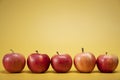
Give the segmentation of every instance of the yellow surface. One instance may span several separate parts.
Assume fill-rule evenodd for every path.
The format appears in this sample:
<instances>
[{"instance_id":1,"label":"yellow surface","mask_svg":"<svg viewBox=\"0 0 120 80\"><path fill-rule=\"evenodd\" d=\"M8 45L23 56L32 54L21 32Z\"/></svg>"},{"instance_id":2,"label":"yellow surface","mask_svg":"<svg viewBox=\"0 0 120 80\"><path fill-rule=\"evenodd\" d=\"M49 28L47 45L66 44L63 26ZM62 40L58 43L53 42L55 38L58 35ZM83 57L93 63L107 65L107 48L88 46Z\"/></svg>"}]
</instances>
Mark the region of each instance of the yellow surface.
<instances>
[{"instance_id":1,"label":"yellow surface","mask_svg":"<svg viewBox=\"0 0 120 80\"><path fill-rule=\"evenodd\" d=\"M106 53L104 52L108 51L108 53L117 55L120 59L120 4L120 0L0 0L0 80L51 80L55 79L60 80L79 80L77 79L86 80L120 80L120 64L117 69L115 73L106 74L98 72L97 68L92 72L94 73L85 74L76 72L74 65L72 68L70 72L65 74L60 74L54 73L52 69L50 68L47 73L43 74L34 74L30 73L26 65L25 69L24 69L23 73L15 74L6 73L2 65L2 58L6 53L10 52L9 49L13 49L16 52L18 52L22 54L27 58L28 55L33 52L37 49L39 52L43 53L47 53L50 57L55 54L56 51L59 51L61 53L69 53L73 58L77 53L81 52L81 47L84 47L86 51L88 51L93 52L96 57L101 54Z\"/></svg>"}]
</instances>

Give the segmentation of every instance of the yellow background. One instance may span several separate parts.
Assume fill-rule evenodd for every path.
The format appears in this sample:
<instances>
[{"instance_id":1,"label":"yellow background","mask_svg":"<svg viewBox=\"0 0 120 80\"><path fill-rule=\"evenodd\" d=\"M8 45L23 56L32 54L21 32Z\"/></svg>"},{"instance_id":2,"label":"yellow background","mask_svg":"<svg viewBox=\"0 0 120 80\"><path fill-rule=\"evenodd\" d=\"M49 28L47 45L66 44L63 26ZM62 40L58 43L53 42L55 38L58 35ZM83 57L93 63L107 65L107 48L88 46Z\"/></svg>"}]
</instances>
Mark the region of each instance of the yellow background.
<instances>
[{"instance_id":1,"label":"yellow background","mask_svg":"<svg viewBox=\"0 0 120 80\"><path fill-rule=\"evenodd\" d=\"M96 57L101 54L103 54L107 51L109 54L113 54L118 56L120 59L120 0L0 0L0 80L16 80L14 79L21 80L34 80L43 80L43 79L47 80L51 80L55 79L60 80L66 79L64 80L79 80L77 79L87 80L85 79L94 80L92 79L100 80L104 79L109 80L120 80L120 66L117 68L115 73L108 74L100 73L99 73L97 68L96 67L93 73L85 74L76 72L76 70L73 66L70 72L65 74L60 74L54 73L51 67L50 68L47 73L43 74L34 74L30 73L26 65L25 69L23 73L15 74L10 74L6 72L5 71L2 65L2 58L5 54L10 52L9 49L13 49L16 52L18 52L22 54L27 58L28 55L38 49L40 53L45 53L49 55L50 57L54 55L58 51L61 53L69 53L72 57L73 59L76 54L81 52L81 47L85 47L85 51L93 52L93 53Z\"/></svg>"}]
</instances>

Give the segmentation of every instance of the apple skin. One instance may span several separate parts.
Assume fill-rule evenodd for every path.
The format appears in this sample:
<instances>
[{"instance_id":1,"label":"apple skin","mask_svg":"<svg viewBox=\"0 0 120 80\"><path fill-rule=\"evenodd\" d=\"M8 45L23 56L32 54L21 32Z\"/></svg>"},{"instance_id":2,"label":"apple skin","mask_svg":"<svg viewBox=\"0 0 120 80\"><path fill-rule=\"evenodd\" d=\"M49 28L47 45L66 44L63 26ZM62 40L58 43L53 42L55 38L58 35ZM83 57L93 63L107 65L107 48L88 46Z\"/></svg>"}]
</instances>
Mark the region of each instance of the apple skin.
<instances>
[{"instance_id":1,"label":"apple skin","mask_svg":"<svg viewBox=\"0 0 120 80\"><path fill-rule=\"evenodd\" d=\"M28 56L27 61L28 68L32 71L30 72L37 73L43 73L47 71L49 67L50 63L50 59L48 55L46 54L41 54L37 52L36 53L32 53L32 54Z\"/></svg>"},{"instance_id":2,"label":"apple skin","mask_svg":"<svg viewBox=\"0 0 120 80\"><path fill-rule=\"evenodd\" d=\"M81 51L83 52L78 54L74 57L74 65L77 70L82 73L88 73L92 72L94 68L96 63L96 59L94 55L92 53L88 52Z\"/></svg>"},{"instance_id":3,"label":"apple skin","mask_svg":"<svg viewBox=\"0 0 120 80\"><path fill-rule=\"evenodd\" d=\"M19 73L24 69L26 61L24 56L19 53L17 53L11 52L13 53L9 53L5 55L4 54L3 61L3 65L6 70L7 71L11 73Z\"/></svg>"},{"instance_id":4,"label":"apple skin","mask_svg":"<svg viewBox=\"0 0 120 80\"><path fill-rule=\"evenodd\" d=\"M98 55L97 62L97 66L100 72L105 73L110 73L114 72L118 65L119 61L117 56L113 55L108 55L107 53L99 56Z\"/></svg>"},{"instance_id":5,"label":"apple skin","mask_svg":"<svg viewBox=\"0 0 120 80\"><path fill-rule=\"evenodd\" d=\"M72 64L72 59L70 55L68 54L58 54L58 51L56 56L55 54L51 59L51 63L52 67L53 68L55 72L60 73L64 73L68 72L71 68Z\"/></svg>"}]
</instances>

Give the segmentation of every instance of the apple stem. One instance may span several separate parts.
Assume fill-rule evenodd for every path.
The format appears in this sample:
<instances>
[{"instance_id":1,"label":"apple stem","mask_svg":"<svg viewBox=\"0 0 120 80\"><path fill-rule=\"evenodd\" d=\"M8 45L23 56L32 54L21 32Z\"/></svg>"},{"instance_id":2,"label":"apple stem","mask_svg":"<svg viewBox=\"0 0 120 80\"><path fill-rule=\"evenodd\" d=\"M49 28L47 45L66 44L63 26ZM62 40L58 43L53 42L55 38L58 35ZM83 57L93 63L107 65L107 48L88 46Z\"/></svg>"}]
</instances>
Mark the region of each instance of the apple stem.
<instances>
[{"instance_id":1,"label":"apple stem","mask_svg":"<svg viewBox=\"0 0 120 80\"><path fill-rule=\"evenodd\" d=\"M107 55L108 53L109 52L104 53Z\"/></svg>"},{"instance_id":2,"label":"apple stem","mask_svg":"<svg viewBox=\"0 0 120 80\"><path fill-rule=\"evenodd\" d=\"M59 54L58 50L56 53L59 55Z\"/></svg>"},{"instance_id":3,"label":"apple stem","mask_svg":"<svg viewBox=\"0 0 120 80\"><path fill-rule=\"evenodd\" d=\"M10 49L11 52L14 53L14 50Z\"/></svg>"},{"instance_id":4,"label":"apple stem","mask_svg":"<svg viewBox=\"0 0 120 80\"><path fill-rule=\"evenodd\" d=\"M36 53L39 53L38 49L37 51L36 49Z\"/></svg>"},{"instance_id":5,"label":"apple stem","mask_svg":"<svg viewBox=\"0 0 120 80\"><path fill-rule=\"evenodd\" d=\"M84 48L82 48L82 52L84 52Z\"/></svg>"}]
</instances>

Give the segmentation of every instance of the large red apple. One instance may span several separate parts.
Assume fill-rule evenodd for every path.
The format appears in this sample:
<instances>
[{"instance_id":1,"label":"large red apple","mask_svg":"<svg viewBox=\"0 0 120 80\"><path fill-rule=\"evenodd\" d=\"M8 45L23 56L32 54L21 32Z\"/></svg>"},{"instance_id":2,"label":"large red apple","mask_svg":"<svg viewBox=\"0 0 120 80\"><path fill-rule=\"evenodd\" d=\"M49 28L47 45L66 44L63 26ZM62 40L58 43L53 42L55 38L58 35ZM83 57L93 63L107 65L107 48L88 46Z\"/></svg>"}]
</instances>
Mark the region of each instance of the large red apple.
<instances>
[{"instance_id":1,"label":"large red apple","mask_svg":"<svg viewBox=\"0 0 120 80\"><path fill-rule=\"evenodd\" d=\"M35 52L37 53L32 53L32 54L28 56L27 61L28 68L34 73L42 73L47 71L49 67L50 63L50 59L48 55L46 54L42 54L38 53L38 51Z\"/></svg>"},{"instance_id":2,"label":"large red apple","mask_svg":"<svg viewBox=\"0 0 120 80\"><path fill-rule=\"evenodd\" d=\"M13 73L18 73L22 71L24 69L26 61L24 56L19 53L16 53L12 50L11 49L12 53L7 53L9 54L4 55L3 60L3 65L6 70L7 71Z\"/></svg>"},{"instance_id":3,"label":"large red apple","mask_svg":"<svg viewBox=\"0 0 120 80\"><path fill-rule=\"evenodd\" d=\"M106 54L98 56L97 61L97 66L100 72L107 73L111 73L112 72L117 68L118 64L119 61L117 56L113 55L108 55L106 51Z\"/></svg>"},{"instance_id":4,"label":"large red apple","mask_svg":"<svg viewBox=\"0 0 120 80\"><path fill-rule=\"evenodd\" d=\"M52 67L56 72L60 73L64 73L68 72L71 68L72 64L72 59L70 55L68 54L59 54L57 51L57 55L54 55L51 59L51 63Z\"/></svg>"},{"instance_id":5,"label":"large red apple","mask_svg":"<svg viewBox=\"0 0 120 80\"><path fill-rule=\"evenodd\" d=\"M84 50L82 47L82 53L77 54L74 58L74 65L75 67L79 72L88 73L92 72L94 68L96 63L96 59L94 55L92 53L88 52L84 52Z\"/></svg>"}]
</instances>

